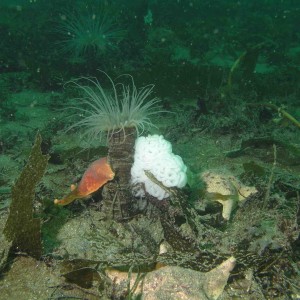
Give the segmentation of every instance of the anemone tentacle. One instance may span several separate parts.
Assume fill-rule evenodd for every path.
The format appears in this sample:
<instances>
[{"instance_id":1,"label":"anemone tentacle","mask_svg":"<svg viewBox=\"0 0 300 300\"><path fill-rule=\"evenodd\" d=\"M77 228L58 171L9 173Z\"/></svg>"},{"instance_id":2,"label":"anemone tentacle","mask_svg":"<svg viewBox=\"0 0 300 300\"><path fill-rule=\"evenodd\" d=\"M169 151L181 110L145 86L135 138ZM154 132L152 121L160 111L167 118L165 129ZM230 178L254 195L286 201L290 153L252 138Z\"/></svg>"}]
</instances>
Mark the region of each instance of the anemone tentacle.
<instances>
[{"instance_id":1,"label":"anemone tentacle","mask_svg":"<svg viewBox=\"0 0 300 300\"><path fill-rule=\"evenodd\" d=\"M84 134L92 138L100 137L100 140L105 133L108 139L115 133L124 132L125 128L134 127L138 136L148 127L155 127L150 118L151 116L164 112L159 107L160 100L156 97L150 97L153 91L154 85L146 85L138 90L131 75L126 74L121 76L128 76L132 82L129 86L122 83L115 83L107 73L100 71L107 77L111 84L112 88L112 92L105 91L100 82L95 78L87 78L83 77L70 82L83 92L83 97L73 99L76 101L80 101L82 105L71 107L84 116L81 120L69 127L69 129L79 128L84 130ZM85 84L80 83L85 80Z\"/></svg>"}]
</instances>

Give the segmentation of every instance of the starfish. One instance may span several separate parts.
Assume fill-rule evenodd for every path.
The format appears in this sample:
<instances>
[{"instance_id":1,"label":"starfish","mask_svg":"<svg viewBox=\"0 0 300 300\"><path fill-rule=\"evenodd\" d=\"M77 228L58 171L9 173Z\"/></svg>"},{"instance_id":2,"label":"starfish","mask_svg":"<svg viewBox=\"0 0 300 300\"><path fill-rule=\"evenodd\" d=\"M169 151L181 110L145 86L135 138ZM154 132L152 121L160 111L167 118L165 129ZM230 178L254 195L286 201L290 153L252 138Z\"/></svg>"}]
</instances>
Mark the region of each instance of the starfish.
<instances>
[{"instance_id":1,"label":"starfish","mask_svg":"<svg viewBox=\"0 0 300 300\"><path fill-rule=\"evenodd\" d=\"M250 187L243 184L233 175L220 172L212 171L207 171L201 174L201 179L205 182L206 186L206 197L211 200L216 201L223 205L222 215L225 220L229 220L231 216L232 211L243 201L248 197L253 194L257 193L257 189L254 187Z\"/></svg>"},{"instance_id":2,"label":"starfish","mask_svg":"<svg viewBox=\"0 0 300 300\"><path fill-rule=\"evenodd\" d=\"M106 270L106 275L118 286L128 287L128 281L130 282L129 286L133 287L131 293L138 298L150 300L151 299L170 299L209 300L207 299L217 300L222 294L226 285L231 272L236 264L236 260L233 256L229 258L210 271L205 273L192 270L176 266L166 266L142 275L132 272L129 277L128 273L117 270L109 269Z\"/></svg>"}]
</instances>

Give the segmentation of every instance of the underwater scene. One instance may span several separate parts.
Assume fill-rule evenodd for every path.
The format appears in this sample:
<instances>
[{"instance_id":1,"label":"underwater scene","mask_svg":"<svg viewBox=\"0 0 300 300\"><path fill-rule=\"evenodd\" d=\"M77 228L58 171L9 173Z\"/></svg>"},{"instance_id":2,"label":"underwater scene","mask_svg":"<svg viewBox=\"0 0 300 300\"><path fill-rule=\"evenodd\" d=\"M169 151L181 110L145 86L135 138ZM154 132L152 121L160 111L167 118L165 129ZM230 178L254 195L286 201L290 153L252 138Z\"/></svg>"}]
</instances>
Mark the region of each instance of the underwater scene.
<instances>
[{"instance_id":1,"label":"underwater scene","mask_svg":"<svg viewBox=\"0 0 300 300\"><path fill-rule=\"evenodd\" d=\"M101 299L187 300L270 299L300 299L300 0L5 0L0 0L0 300Z\"/></svg>"}]
</instances>

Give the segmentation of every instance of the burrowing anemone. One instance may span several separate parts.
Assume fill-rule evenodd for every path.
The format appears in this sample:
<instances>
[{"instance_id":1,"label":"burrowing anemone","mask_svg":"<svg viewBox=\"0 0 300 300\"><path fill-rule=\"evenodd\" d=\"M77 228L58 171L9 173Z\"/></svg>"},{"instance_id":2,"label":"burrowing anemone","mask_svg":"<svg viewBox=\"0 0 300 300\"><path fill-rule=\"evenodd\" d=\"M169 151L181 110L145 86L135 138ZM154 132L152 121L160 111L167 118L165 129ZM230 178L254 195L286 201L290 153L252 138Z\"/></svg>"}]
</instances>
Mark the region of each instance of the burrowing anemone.
<instances>
[{"instance_id":1,"label":"burrowing anemone","mask_svg":"<svg viewBox=\"0 0 300 300\"><path fill-rule=\"evenodd\" d=\"M78 128L84 132L90 139L101 139L105 134L108 146L108 162L115 174L115 179L105 185L103 191L103 208L107 216L117 219L121 219L128 218L133 212L130 189L130 171L133 163L134 145L136 137L142 133L148 127L154 126L150 119L151 116L161 113L162 111L159 106L160 99L152 96L154 85L148 85L138 89L135 85L133 78L129 75L123 75L117 78L129 78L129 85L122 82L115 83L105 72L101 71L107 78L111 85L111 91L105 90L100 82L95 78L82 78L71 82L82 92L82 97L76 99L81 105L74 107L84 117L69 128Z\"/></svg>"}]
</instances>

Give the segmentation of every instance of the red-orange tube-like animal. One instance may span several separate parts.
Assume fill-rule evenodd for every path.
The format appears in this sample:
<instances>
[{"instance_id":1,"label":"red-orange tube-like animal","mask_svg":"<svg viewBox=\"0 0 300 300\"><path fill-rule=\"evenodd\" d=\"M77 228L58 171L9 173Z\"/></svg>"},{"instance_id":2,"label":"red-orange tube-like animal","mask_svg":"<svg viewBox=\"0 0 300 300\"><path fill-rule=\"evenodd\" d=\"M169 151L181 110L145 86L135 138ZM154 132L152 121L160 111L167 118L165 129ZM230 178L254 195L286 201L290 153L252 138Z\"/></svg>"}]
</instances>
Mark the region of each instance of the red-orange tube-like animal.
<instances>
[{"instance_id":1,"label":"red-orange tube-like animal","mask_svg":"<svg viewBox=\"0 0 300 300\"><path fill-rule=\"evenodd\" d=\"M85 172L81 180L77 186L71 184L71 192L67 196L60 200L55 198L54 204L61 205L66 205L70 203L76 199L82 198L86 198L105 184L109 181L113 179L115 175L107 161L106 157L97 160L92 163Z\"/></svg>"}]
</instances>

